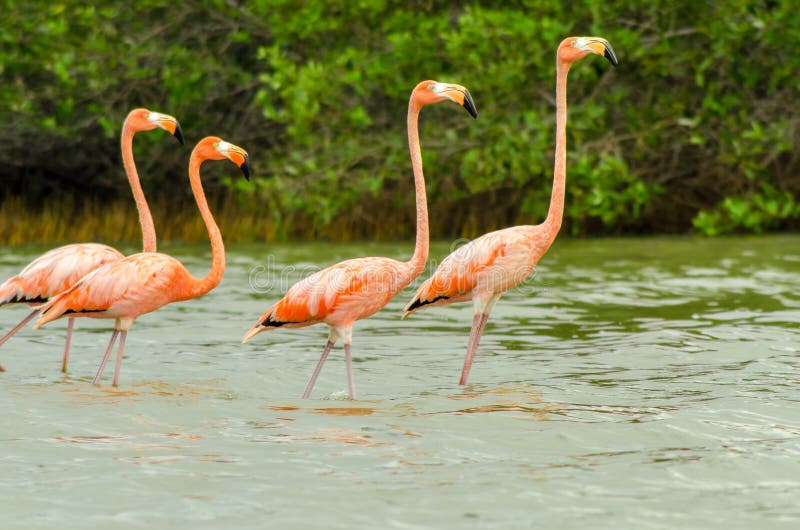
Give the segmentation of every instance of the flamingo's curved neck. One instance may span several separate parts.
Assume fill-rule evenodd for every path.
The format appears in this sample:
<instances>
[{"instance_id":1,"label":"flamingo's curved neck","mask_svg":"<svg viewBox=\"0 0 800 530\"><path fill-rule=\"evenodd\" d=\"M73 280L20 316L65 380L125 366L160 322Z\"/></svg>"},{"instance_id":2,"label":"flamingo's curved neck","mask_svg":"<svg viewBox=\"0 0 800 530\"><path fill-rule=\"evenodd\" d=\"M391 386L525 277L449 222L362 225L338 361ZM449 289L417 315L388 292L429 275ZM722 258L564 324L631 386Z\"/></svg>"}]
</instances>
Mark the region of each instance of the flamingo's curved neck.
<instances>
[{"instance_id":1,"label":"flamingo's curved neck","mask_svg":"<svg viewBox=\"0 0 800 530\"><path fill-rule=\"evenodd\" d=\"M570 63L557 58L556 104L556 141L553 186L548 214L544 224L547 230L547 241L552 242L558 233L562 223L565 195L566 165L566 134L567 112L567 77L570 67Z\"/></svg>"},{"instance_id":2,"label":"flamingo's curved neck","mask_svg":"<svg viewBox=\"0 0 800 530\"><path fill-rule=\"evenodd\" d=\"M137 207L142 232L143 252L155 252L157 248L156 236L153 219L140 182L133 155L133 138L136 131L132 129L127 119L122 127L121 144L121 148L123 163Z\"/></svg>"},{"instance_id":3,"label":"flamingo's curved neck","mask_svg":"<svg viewBox=\"0 0 800 530\"><path fill-rule=\"evenodd\" d=\"M408 263L412 280L423 271L428 258L429 250L429 225L426 192L418 130L418 118L422 106L416 99L413 93L409 102L407 121L408 141L414 177L416 198L416 238L414 254Z\"/></svg>"},{"instance_id":4,"label":"flamingo's curved neck","mask_svg":"<svg viewBox=\"0 0 800 530\"><path fill-rule=\"evenodd\" d=\"M217 286L220 282L224 273L226 264L224 245L220 231L211 213L205 196L200 177L200 167L204 160L193 150L189 165L189 173L191 188L202 218L206 226L211 243L212 253L212 266L208 274L201 280L193 280L189 294L191 298L202 296Z\"/></svg>"}]
</instances>

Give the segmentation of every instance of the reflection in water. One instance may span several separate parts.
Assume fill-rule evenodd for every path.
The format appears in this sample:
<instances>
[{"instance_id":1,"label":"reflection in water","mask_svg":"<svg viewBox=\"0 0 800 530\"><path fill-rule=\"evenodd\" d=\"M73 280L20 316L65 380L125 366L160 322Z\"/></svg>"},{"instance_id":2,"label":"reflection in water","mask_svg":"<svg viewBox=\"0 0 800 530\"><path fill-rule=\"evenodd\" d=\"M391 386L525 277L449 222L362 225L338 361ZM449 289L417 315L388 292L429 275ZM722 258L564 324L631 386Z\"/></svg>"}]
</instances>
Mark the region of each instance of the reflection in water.
<instances>
[{"instance_id":1,"label":"reflection in water","mask_svg":"<svg viewBox=\"0 0 800 530\"><path fill-rule=\"evenodd\" d=\"M122 388L94 387L90 382L107 338L107 323L82 319L76 327L70 375L58 373L64 325L47 334L25 329L0 349L7 372L0 375L0 438L3 442L0 478L2 513L21 528L168 526L182 513L181 526L261 528L265 519L275 528L518 528L521 520L541 527L636 528L764 528L770 520L798 528L800 484L800 293L800 236L706 240L685 239L559 240L523 289L508 292L496 307L478 353L468 387L457 387L472 312L469 304L441 308L400 321L399 314L415 285L375 316L359 323L355 365L362 401L345 400L342 350L333 351L317 385L327 400L298 400L326 332L316 328L268 334L259 344L238 344L251 319L283 292L252 293L248 281L251 268L272 262L291 284L301 270L279 269L297 263L322 265L355 255L408 256L409 245L264 245L229 249L227 275L218 289L202 299L167 307L129 335ZM199 276L207 269L207 247L171 249ZM0 275L8 276L38 251L4 257ZM15 324L25 312L13 307L0 311L0 330ZM432 259L446 255L448 245L433 245Z\"/></svg>"},{"instance_id":2,"label":"reflection in water","mask_svg":"<svg viewBox=\"0 0 800 530\"><path fill-rule=\"evenodd\" d=\"M76 436L68 437L64 436L54 437L56 441L79 445L86 444L93 444L103 445L117 442L121 440L125 440L131 438L128 436Z\"/></svg>"},{"instance_id":3,"label":"reflection in water","mask_svg":"<svg viewBox=\"0 0 800 530\"><path fill-rule=\"evenodd\" d=\"M361 416L370 415L375 412L375 408L359 407L333 407L329 408L317 408L313 409L314 413L323 414L338 416Z\"/></svg>"},{"instance_id":4,"label":"reflection in water","mask_svg":"<svg viewBox=\"0 0 800 530\"><path fill-rule=\"evenodd\" d=\"M289 444L303 443L304 442L345 444L356 445L367 447L376 447L387 445L387 442L381 442L373 440L372 436L368 434L362 434L344 429L321 429L308 434L278 434L255 438L252 441L264 443Z\"/></svg>"}]
</instances>

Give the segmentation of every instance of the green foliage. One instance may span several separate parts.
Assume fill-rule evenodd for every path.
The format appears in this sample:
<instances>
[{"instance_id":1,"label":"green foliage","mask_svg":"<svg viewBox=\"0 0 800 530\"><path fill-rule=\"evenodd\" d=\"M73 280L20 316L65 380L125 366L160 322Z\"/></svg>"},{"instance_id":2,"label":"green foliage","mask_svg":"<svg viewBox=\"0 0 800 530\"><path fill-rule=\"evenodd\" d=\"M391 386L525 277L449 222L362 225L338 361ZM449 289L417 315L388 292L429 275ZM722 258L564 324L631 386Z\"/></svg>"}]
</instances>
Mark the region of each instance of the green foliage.
<instances>
[{"instance_id":1,"label":"green foliage","mask_svg":"<svg viewBox=\"0 0 800 530\"><path fill-rule=\"evenodd\" d=\"M222 176L221 185L231 190L241 208L257 210L279 228L268 237L406 237L413 229L413 191L405 128L406 105L411 89L424 78L461 83L473 92L480 118L473 122L462 109L443 103L424 110L421 135L434 236L469 236L514 223L537 223L546 216L553 166L555 47L568 35L601 35L613 44L621 61L618 69L593 56L573 66L569 81L568 172L565 225L571 233L683 232L692 228L706 234L800 228L799 172L800 90L800 12L790 0L732 0L725 2L600 0L495 2L264 0L187 3L147 0L125 5L107 0L90 3L0 0L5 19L0 39L0 159L10 176L4 193L40 199L64 189L101 198L128 195L118 159L117 132L128 109L142 105L178 116L190 143L213 133L249 149L258 178L250 185ZM148 193L186 193L185 153L152 134L137 138L137 159Z\"/></svg>"},{"instance_id":2,"label":"green foliage","mask_svg":"<svg viewBox=\"0 0 800 530\"><path fill-rule=\"evenodd\" d=\"M787 220L800 217L800 206L792 194L788 192L779 192L769 184L764 184L763 189L748 196L733 196L724 198L716 209L710 211L704 210L699 212L693 220L694 227L702 233L711 236L726 232L743 231L760 233L766 230L775 228Z\"/></svg>"}]
</instances>

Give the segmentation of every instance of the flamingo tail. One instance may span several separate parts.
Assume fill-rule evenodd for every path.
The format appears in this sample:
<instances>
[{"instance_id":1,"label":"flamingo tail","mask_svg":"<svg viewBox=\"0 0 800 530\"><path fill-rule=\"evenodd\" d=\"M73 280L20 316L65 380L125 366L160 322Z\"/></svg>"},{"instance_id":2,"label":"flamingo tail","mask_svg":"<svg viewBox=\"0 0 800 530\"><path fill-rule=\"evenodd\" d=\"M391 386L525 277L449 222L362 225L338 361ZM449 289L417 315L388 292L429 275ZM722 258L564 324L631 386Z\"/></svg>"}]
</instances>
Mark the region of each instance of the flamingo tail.
<instances>
[{"instance_id":1,"label":"flamingo tail","mask_svg":"<svg viewBox=\"0 0 800 530\"><path fill-rule=\"evenodd\" d=\"M14 277L0 285L0 306L9 304L24 303L43 303L48 301L47 298L39 296L30 296L25 293L29 290L27 284L22 278Z\"/></svg>"}]
</instances>

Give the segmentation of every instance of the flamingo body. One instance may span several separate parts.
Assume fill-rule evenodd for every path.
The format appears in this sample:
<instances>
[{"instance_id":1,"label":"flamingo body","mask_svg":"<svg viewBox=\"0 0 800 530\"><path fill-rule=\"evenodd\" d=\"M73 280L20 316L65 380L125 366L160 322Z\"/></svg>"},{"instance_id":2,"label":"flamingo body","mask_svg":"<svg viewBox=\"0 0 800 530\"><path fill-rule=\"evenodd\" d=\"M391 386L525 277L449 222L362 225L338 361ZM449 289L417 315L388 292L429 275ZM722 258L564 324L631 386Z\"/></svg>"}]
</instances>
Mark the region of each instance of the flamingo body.
<instances>
[{"instance_id":1,"label":"flamingo body","mask_svg":"<svg viewBox=\"0 0 800 530\"><path fill-rule=\"evenodd\" d=\"M91 243L67 245L51 250L34 260L17 275L0 284L0 306L24 303L30 306L37 307L46 302L52 297L70 287L86 274L105 264L121 259L123 255L115 249L106 245ZM62 361L62 373L67 371L74 319L70 318ZM1 346L37 315L36 309L0 338ZM4 367L0 364L0 372L5 371Z\"/></svg>"},{"instance_id":2,"label":"flamingo body","mask_svg":"<svg viewBox=\"0 0 800 530\"><path fill-rule=\"evenodd\" d=\"M389 258L379 257L367 257L347 260L328 267L305 278L291 287L285 296L266 311L247 335L245 341L259 332L280 327L297 328L323 322L333 327L344 327L352 325L356 321L370 316L385 306L397 293L408 285L412 279L403 263Z\"/></svg>"},{"instance_id":3,"label":"flamingo body","mask_svg":"<svg viewBox=\"0 0 800 530\"><path fill-rule=\"evenodd\" d=\"M431 277L420 286L404 312L404 316L430 306L437 306L466 301L476 298L487 301L493 297L498 296L526 279L549 246L549 235L543 225L526 225L512 227L488 233L466 244L447 256L437 268Z\"/></svg>"},{"instance_id":4,"label":"flamingo body","mask_svg":"<svg viewBox=\"0 0 800 530\"><path fill-rule=\"evenodd\" d=\"M46 302L55 295L69 288L85 275L106 264L123 258L123 254L108 245L91 243L65 245L47 252L30 263L17 275L0 284L0 305L23 303L30 305L36 305Z\"/></svg>"},{"instance_id":5,"label":"flamingo body","mask_svg":"<svg viewBox=\"0 0 800 530\"><path fill-rule=\"evenodd\" d=\"M192 277L180 261L168 255L159 253L138 253L100 267L89 273L69 289L58 295L40 308L42 316L36 324L35 329L48 322L73 313L92 318L112 318L131 322L139 316L153 311L167 304L192 298Z\"/></svg>"},{"instance_id":6,"label":"flamingo body","mask_svg":"<svg viewBox=\"0 0 800 530\"><path fill-rule=\"evenodd\" d=\"M244 336L244 343L259 333L281 327L297 328L325 322L330 328L328 341L302 397L308 398L324 363L335 342L340 338L344 340L349 396L355 399L355 388L351 352L352 328L355 321L368 317L380 310L401 290L420 274L421 267L384 257L367 257L347 260L330 266L305 278L290 288L286 295L267 310Z\"/></svg>"}]
</instances>

